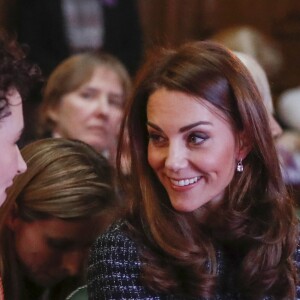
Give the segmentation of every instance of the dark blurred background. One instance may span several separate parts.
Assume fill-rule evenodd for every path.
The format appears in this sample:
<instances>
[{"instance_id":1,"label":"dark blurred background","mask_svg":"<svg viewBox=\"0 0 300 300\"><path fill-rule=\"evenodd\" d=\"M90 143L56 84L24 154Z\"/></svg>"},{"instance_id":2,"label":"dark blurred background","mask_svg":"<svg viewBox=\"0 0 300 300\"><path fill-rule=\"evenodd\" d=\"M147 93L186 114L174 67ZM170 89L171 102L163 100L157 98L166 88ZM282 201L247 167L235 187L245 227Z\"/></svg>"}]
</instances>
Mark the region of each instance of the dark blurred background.
<instances>
[{"instance_id":1,"label":"dark blurred background","mask_svg":"<svg viewBox=\"0 0 300 300\"><path fill-rule=\"evenodd\" d=\"M138 3L144 39L144 49L147 50L148 48L158 44L164 44L177 45L187 40L196 39L205 39L225 28L238 25L249 25L254 27L274 39L282 52L283 60L283 64L280 72L271 78L271 86L276 102L276 96L282 91L286 89L300 84L300 0L294 0L179 0L139 0ZM16 0L0 0L0 26L3 26L10 30L14 30L16 22Z\"/></svg>"}]
</instances>

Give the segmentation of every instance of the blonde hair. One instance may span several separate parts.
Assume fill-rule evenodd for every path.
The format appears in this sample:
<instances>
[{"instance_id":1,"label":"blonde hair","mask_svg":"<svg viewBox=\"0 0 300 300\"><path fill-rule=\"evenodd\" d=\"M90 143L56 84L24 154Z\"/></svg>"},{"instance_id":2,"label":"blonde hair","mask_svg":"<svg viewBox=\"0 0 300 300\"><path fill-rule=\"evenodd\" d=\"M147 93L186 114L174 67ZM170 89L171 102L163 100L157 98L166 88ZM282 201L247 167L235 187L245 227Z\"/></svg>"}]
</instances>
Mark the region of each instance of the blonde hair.
<instances>
[{"instance_id":1,"label":"blonde hair","mask_svg":"<svg viewBox=\"0 0 300 300\"><path fill-rule=\"evenodd\" d=\"M27 145L21 151L23 157L28 167L26 172L18 176L11 187L7 190L7 199L1 210L0 240L1 254L0 259L1 269L1 273L6 272L3 269L5 265L5 258L11 250L12 245L7 239L8 233L8 229L5 224L8 217L11 213L16 212L19 216L25 220L30 221L52 218L57 218L65 220L73 220L84 219L99 215L102 224L109 222L113 219L117 202L114 189L113 178L113 170L105 158L98 153L90 146L82 142L58 138L54 139L50 138L37 141Z\"/></svg>"}]
</instances>

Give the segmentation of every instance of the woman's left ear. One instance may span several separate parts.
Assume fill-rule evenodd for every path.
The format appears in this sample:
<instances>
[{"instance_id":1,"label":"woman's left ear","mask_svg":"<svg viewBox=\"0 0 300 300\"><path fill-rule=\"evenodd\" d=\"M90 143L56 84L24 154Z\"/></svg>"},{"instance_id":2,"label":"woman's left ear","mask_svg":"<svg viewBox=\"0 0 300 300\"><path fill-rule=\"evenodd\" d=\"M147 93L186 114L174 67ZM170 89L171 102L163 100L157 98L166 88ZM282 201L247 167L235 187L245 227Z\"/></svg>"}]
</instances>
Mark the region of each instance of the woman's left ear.
<instances>
[{"instance_id":1,"label":"woman's left ear","mask_svg":"<svg viewBox=\"0 0 300 300\"><path fill-rule=\"evenodd\" d=\"M245 133L246 132L241 132L238 134L237 147L237 160L244 160L247 156L251 150L252 147L248 138Z\"/></svg>"}]
</instances>

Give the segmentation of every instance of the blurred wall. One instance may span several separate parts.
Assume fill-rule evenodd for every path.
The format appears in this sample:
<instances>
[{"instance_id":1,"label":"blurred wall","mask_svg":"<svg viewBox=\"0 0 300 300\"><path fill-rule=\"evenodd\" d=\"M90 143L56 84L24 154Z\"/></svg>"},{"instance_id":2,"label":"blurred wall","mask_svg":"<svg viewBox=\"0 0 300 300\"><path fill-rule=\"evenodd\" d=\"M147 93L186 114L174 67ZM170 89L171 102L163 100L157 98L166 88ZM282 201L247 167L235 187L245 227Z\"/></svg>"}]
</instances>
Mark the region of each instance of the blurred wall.
<instances>
[{"instance_id":1,"label":"blurred wall","mask_svg":"<svg viewBox=\"0 0 300 300\"><path fill-rule=\"evenodd\" d=\"M183 0L139 0L141 18L145 36L145 44L147 48L157 44L164 44L177 45L186 40L200 39L204 39L224 28L236 25L251 25L268 35L277 42L279 47L282 51L284 64L277 78L272 78L271 86L275 96L285 89L294 86L300 85L300 0Z\"/></svg>"},{"instance_id":2,"label":"blurred wall","mask_svg":"<svg viewBox=\"0 0 300 300\"><path fill-rule=\"evenodd\" d=\"M13 31L15 22L15 15L14 17L15 10L16 0L0 0L0 27L4 27L11 31ZM25 1L27 0L23 0Z\"/></svg>"},{"instance_id":3,"label":"blurred wall","mask_svg":"<svg viewBox=\"0 0 300 300\"><path fill-rule=\"evenodd\" d=\"M271 37L277 42L283 54L284 64L278 78L274 78L271 83L273 92L277 95L283 90L300 84L300 0L137 0L139 7L144 35L145 49L151 48L155 45L177 45L187 40L202 39L206 39L221 29L235 25L250 25L255 27ZM15 10L16 0L0 0L0 26L6 27L10 30L13 30L15 22Z\"/></svg>"}]
</instances>

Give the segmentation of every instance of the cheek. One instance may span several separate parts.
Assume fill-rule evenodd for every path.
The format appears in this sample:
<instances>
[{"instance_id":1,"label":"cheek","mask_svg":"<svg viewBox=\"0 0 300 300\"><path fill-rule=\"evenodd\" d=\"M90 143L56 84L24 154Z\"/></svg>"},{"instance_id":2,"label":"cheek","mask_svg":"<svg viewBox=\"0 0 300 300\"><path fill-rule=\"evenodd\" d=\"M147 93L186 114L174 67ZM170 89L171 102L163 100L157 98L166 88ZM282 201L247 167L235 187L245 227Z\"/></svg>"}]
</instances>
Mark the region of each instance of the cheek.
<instances>
[{"instance_id":1,"label":"cheek","mask_svg":"<svg viewBox=\"0 0 300 300\"><path fill-rule=\"evenodd\" d=\"M87 107L83 107L76 105L69 105L68 107L64 107L63 111L62 109L61 112L61 120L72 121L83 119L81 118L86 115L86 111L89 109Z\"/></svg>"},{"instance_id":2,"label":"cheek","mask_svg":"<svg viewBox=\"0 0 300 300\"><path fill-rule=\"evenodd\" d=\"M235 169L235 153L233 148L229 147L223 147L224 151L221 152L215 155L215 157L214 162L210 162L215 164L214 165L215 169L220 175L221 173L224 177L228 177L231 179L234 173Z\"/></svg>"},{"instance_id":3,"label":"cheek","mask_svg":"<svg viewBox=\"0 0 300 300\"><path fill-rule=\"evenodd\" d=\"M15 175L17 174L18 158L18 152L16 147L14 144L13 146L4 144L2 146L0 158L0 182L6 182L12 180Z\"/></svg>"},{"instance_id":4,"label":"cheek","mask_svg":"<svg viewBox=\"0 0 300 300\"><path fill-rule=\"evenodd\" d=\"M117 108L111 108L110 117L111 115L111 121L116 128L117 126L118 130L121 123L123 115L123 111Z\"/></svg>"},{"instance_id":5,"label":"cheek","mask_svg":"<svg viewBox=\"0 0 300 300\"><path fill-rule=\"evenodd\" d=\"M44 271L46 267L48 271L52 269L57 267L57 264L60 264L61 260L61 252L52 249L38 238L34 240L30 240L25 237L20 239L20 241L16 242L16 249L18 256L23 263L25 265L32 271L41 269L41 267Z\"/></svg>"},{"instance_id":6,"label":"cheek","mask_svg":"<svg viewBox=\"0 0 300 300\"><path fill-rule=\"evenodd\" d=\"M234 148L230 146L226 147L216 147L213 149L209 149L209 151L201 152L196 152L190 155L189 160L201 170L204 172L211 173L226 175L232 174L235 166L235 155Z\"/></svg>"},{"instance_id":7,"label":"cheek","mask_svg":"<svg viewBox=\"0 0 300 300\"><path fill-rule=\"evenodd\" d=\"M150 143L148 146L148 162L151 168L155 170L159 168L162 164L163 159L162 158L160 151L159 151L153 147L152 147Z\"/></svg>"},{"instance_id":8,"label":"cheek","mask_svg":"<svg viewBox=\"0 0 300 300\"><path fill-rule=\"evenodd\" d=\"M26 264L34 263L38 263L38 261L40 261L44 254L45 251L43 242L42 244L39 237L34 238L30 235L29 235L25 232L21 233L23 234L16 234L15 237L15 244L17 253L21 260Z\"/></svg>"},{"instance_id":9,"label":"cheek","mask_svg":"<svg viewBox=\"0 0 300 300\"><path fill-rule=\"evenodd\" d=\"M74 97L72 100L68 98L62 101L59 110L60 120L66 119L73 120L77 120L83 117L88 114L92 111L94 106L92 102L84 101L77 97Z\"/></svg>"}]
</instances>

